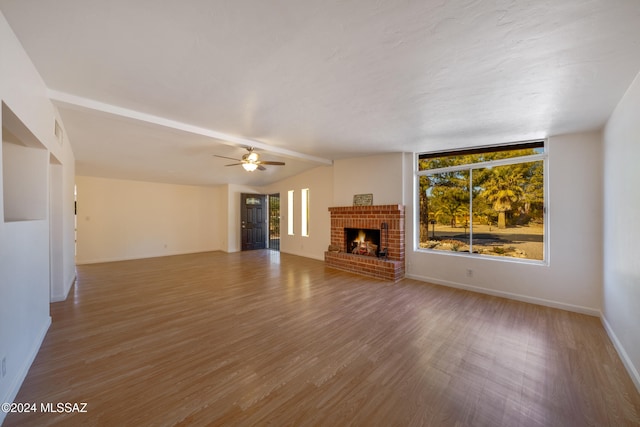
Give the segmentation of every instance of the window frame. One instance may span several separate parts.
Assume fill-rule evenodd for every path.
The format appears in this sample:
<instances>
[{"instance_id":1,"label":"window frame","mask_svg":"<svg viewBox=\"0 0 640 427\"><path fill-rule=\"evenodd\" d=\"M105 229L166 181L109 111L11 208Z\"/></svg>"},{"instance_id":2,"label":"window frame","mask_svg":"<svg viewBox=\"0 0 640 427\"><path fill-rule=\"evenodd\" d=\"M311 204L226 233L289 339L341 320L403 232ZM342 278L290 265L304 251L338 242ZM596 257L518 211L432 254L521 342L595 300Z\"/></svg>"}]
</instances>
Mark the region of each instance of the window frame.
<instances>
[{"instance_id":1,"label":"window frame","mask_svg":"<svg viewBox=\"0 0 640 427\"><path fill-rule=\"evenodd\" d=\"M309 188L302 188L301 191L301 236L305 237L309 237L309 229L310 231L309 222L310 217L309 206L309 201L310 193Z\"/></svg>"},{"instance_id":2,"label":"window frame","mask_svg":"<svg viewBox=\"0 0 640 427\"><path fill-rule=\"evenodd\" d=\"M295 232L294 225L295 225L294 216L295 190L288 190L287 195L287 236L294 236Z\"/></svg>"},{"instance_id":3,"label":"window frame","mask_svg":"<svg viewBox=\"0 0 640 427\"><path fill-rule=\"evenodd\" d=\"M550 262L549 239L549 218L548 165L549 161L548 144L547 139L543 139L480 147L474 149L427 152L414 152L414 192L413 199L414 205L413 236L413 246L414 252L450 256L454 256L494 261L542 265L548 266ZM479 169L534 162L543 161L543 188L544 192L543 213L543 260L487 255L473 252L473 230L471 226L469 233L470 246L471 252L460 252L439 250L420 247L420 177L442 173L465 171L469 171L470 188L474 170ZM419 170L419 161L424 154L461 155L485 148L488 152L493 148L499 150L513 146L513 150L521 149L524 144L542 142L542 153L538 154L494 160L490 161L423 170ZM469 204L469 215L473 218L473 199L471 196Z\"/></svg>"}]
</instances>

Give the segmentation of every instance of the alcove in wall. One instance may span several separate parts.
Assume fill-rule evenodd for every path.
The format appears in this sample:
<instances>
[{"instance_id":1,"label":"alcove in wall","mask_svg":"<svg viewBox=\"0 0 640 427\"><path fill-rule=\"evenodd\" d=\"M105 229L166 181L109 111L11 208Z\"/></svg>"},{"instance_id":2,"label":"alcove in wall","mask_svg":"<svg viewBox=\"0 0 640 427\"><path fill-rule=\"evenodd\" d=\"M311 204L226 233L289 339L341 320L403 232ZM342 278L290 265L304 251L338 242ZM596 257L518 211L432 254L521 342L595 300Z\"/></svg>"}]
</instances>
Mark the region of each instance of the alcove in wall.
<instances>
[{"instance_id":1,"label":"alcove in wall","mask_svg":"<svg viewBox=\"0 0 640 427\"><path fill-rule=\"evenodd\" d=\"M2 106L2 163L4 221L9 222L35 220L44 220L47 216L47 179L49 158L48 151L45 147L3 101Z\"/></svg>"}]
</instances>

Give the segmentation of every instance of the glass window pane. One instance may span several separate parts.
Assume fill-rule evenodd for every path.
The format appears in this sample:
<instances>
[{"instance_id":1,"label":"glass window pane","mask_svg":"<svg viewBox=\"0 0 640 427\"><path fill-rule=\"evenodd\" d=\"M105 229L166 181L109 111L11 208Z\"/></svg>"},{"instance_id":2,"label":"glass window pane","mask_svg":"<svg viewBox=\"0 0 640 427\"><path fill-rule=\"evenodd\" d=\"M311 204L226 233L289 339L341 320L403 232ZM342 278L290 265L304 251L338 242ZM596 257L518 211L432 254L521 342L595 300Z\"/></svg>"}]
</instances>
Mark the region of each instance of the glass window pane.
<instances>
[{"instance_id":1,"label":"glass window pane","mask_svg":"<svg viewBox=\"0 0 640 427\"><path fill-rule=\"evenodd\" d=\"M541 154L544 152L544 141L538 141L505 146L482 147L474 149L470 149L450 152L430 153L419 154L418 163L418 170L428 170L469 164L469 165L483 162Z\"/></svg>"},{"instance_id":2,"label":"glass window pane","mask_svg":"<svg viewBox=\"0 0 640 427\"><path fill-rule=\"evenodd\" d=\"M474 252L486 255L540 260L544 260L544 194L543 161L531 162L473 170L473 237L472 246Z\"/></svg>"},{"instance_id":3,"label":"glass window pane","mask_svg":"<svg viewBox=\"0 0 640 427\"><path fill-rule=\"evenodd\" d=\"M301 232L302 236L309 236L309 189L301 189Z\"/></svg>"},{"instance_id":4,"label":"glass window pane","mask_svg":"<svg viewBox=\"0 0 640 427\"><path fill-rule=\"evenodd\" d=\"M437 250L463 252L469 250L469 204L470 200L469 187L469 170L463 171L442 173L419 177L420 189L420 247Z\"/></svg>"}]
</instances>

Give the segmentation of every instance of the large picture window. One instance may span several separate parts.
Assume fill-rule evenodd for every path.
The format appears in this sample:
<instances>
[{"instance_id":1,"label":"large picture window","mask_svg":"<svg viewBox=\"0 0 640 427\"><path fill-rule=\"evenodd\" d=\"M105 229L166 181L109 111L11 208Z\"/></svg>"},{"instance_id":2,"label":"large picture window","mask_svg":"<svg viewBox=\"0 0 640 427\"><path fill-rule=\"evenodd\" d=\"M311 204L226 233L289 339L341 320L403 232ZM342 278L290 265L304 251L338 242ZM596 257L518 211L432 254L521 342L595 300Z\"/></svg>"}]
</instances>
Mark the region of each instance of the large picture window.
<instances>
[{"instance_id":1,"label":"large picture window","mask_svg":"<svg viewBox=\"0 0 640 427\"><path fill-rule=\"evenodd\" d=\"M417 167L419 213L418 218L419 249L454 252L471 253L480 255L537 260L545 260L545 219L544 176L545 164L544 141L538 141L457 151L419 154Z\"/></svg>"}]
</instances>

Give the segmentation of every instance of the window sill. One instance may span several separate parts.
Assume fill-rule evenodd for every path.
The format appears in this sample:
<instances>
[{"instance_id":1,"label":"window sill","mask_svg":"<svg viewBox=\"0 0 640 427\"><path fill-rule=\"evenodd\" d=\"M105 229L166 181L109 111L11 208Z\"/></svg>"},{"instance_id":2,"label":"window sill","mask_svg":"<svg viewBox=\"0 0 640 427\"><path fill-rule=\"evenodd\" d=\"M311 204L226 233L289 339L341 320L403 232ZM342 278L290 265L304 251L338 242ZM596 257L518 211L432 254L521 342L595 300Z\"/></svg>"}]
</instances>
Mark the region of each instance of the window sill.
<instances>
[{"instance_id":1,"label":"window sill","mask_svg":"<svg viewBox=\"0 0 640 427\"><path fill-rule=\"evenodd\" d=\"M445 251L419 248L412 252L417 253L444 256L449 256L482 260L502 262L518 264L532 265L549 266L549 262L546 260L536 260L523 258L505 257L474 253L451 251Z\"/></svg>"}]
</instances>

